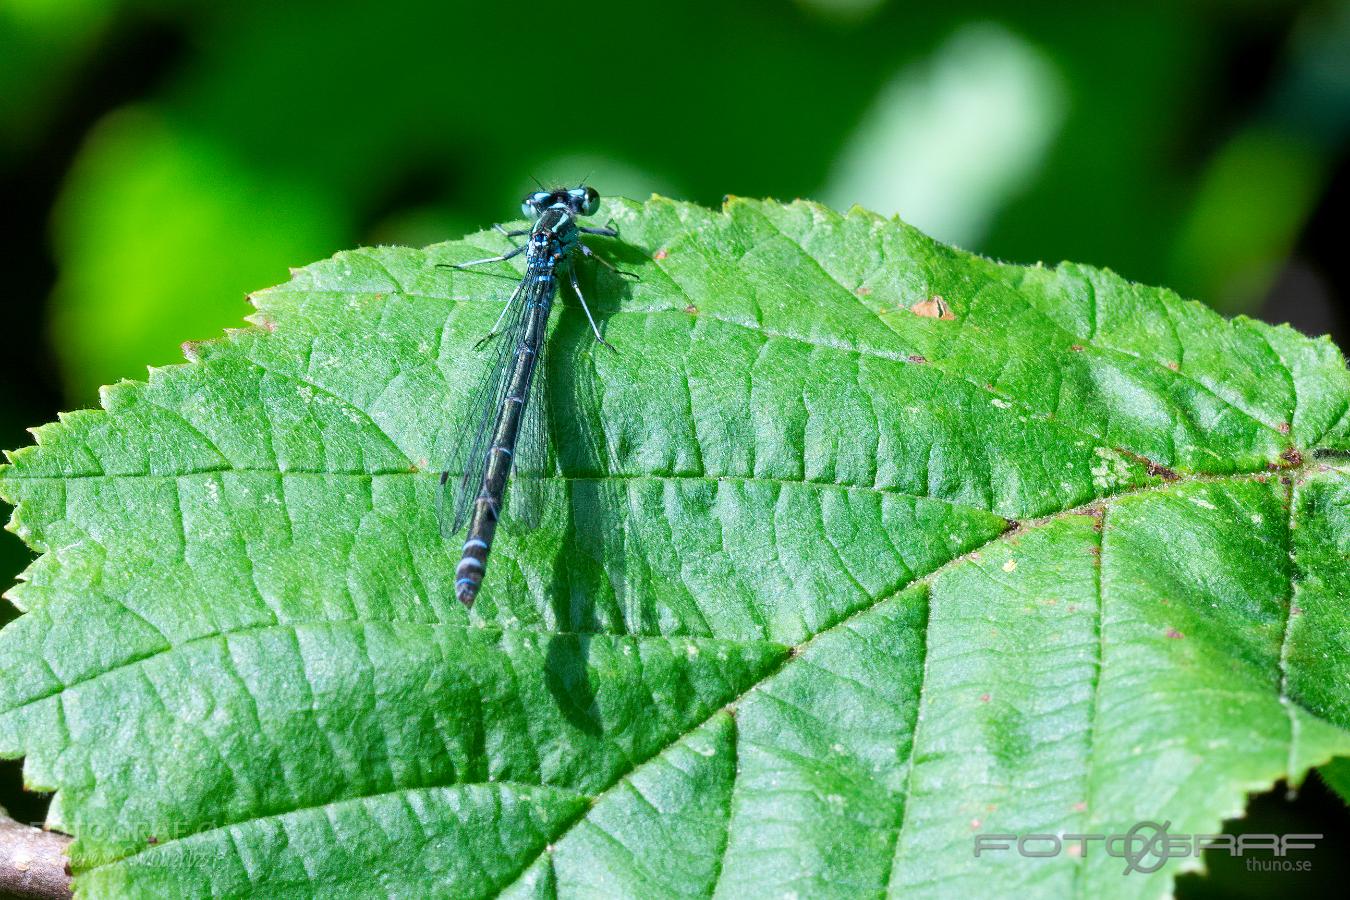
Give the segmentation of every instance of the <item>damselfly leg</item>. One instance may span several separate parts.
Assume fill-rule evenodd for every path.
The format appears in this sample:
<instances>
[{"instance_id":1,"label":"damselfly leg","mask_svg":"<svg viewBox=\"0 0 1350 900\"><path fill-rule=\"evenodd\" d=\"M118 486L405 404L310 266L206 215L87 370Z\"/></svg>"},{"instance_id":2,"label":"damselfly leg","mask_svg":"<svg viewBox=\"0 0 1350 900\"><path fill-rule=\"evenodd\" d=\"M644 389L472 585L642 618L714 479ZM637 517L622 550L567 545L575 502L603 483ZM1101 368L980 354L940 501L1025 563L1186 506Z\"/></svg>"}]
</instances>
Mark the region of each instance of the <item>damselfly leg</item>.
<instances>
[{"instance_id":1,"label":"damselfly leg","mask_svg":"<svg viewBox=\"0 0 1350 900\"><path fill-rule=\"evenodd\" d=\"M634 273L619 269L612 263L600 256L596 255L593 250L586 245L579 243L578 247L582 254L607 268L611 271L620 276L630 277L636 281L640 281L640 276Z\"/></svg>"},{"instance_id":2,"label":"damselfly leg","mask_svg":"<svg viewBox=\"0 0 1350 900\"><path fill-rule=\"evenodd\" d=\"M436 264L440 267L463 269L484 264L509 260L526 251L528 245L519 245L509 252L500 255L473 260L461 263L447 264Z\"/></svg>"},{"instance_id":3,"label":"damselfly leg","mask_svg":"<svg viewBox=\"0 0 1350 900\"><path fill-rule=\"evenodd\" d=\"M494 229L504 235L513 246L518 248L521 246L516 244L513 238L529 234L529 229L523 229L507 230L501 223L495 223L493 226Z\"/></svg>"},{"instance_id":4,"label":"damselfly leg","mask_svg":"<svg viewBox=\"0 0 1350 900\"><path fill-rule=\"evenodd\" d=\"M515 292L508 298L502 311L489 332L478 340L474 346L475 351L481 350L495 337L501 333L503 324L514 303L519 295L521 288L518 286Z\"/></svg>"},{"instance_id":5,"label":"damselfly leg","mask_svg":"<svg viewBox=\"0 0 1350 900\"><path fill-rule=\"evenodd\" d=\"M571 284L594 333L596 341L612 350L618 351L603 338L581 290L575 269L573 266L569 271Z\"/></svg>"}]
</instances>

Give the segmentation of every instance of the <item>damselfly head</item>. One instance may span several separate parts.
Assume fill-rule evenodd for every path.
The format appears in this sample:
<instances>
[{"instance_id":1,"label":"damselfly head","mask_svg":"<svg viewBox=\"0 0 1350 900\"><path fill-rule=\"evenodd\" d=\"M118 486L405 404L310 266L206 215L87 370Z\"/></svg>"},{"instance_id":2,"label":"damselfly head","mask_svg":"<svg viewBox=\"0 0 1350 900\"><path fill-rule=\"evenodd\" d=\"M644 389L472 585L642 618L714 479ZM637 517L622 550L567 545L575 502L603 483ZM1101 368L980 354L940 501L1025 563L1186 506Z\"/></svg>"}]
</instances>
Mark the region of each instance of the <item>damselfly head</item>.
<instances>
[{"instance_id":1,"label":"damselfly head","mask_svg":"<svg viewBox=\"0 0 1350 900\"><path fill-rule=\"evenodd\" d=\"M550 191L534 191L524 197L521 208L523 215L530 218L536 218L546 209L556 206L562 206L575 215L592 216L599 210L599 194L592 187L580 186L572 189L561 189Z\"/></svg>"}]
</instances>

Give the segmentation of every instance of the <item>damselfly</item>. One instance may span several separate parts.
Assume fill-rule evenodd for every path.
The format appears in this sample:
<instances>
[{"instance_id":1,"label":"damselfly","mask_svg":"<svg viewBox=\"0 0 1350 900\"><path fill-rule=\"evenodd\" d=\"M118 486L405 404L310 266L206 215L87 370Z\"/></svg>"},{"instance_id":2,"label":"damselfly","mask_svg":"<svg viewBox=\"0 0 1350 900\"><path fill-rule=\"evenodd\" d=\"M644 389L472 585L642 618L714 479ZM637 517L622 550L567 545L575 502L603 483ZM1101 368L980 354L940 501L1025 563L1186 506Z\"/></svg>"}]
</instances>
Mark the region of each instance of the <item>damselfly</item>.
<instances>
[{"instance_id":1,"label":"damselfly","mask_svg":"<svg viewBox=\"0 0 1350 900\"><path fill-rule=\"evenodd\" d=\"M596 255L579 239L582 234L616 237L617 229L581 226L577 217L594 215L599 209L599 194L585 185L576 188L531 192L522 201L522 213L535 221L531 228L511 231L495 226L509 238L528 236L526 243L500 255L453 265L458 269L507 260L525 253L525 273L490 332L475 345L478 350L500 336L495 356L471 401L471 412L446 470L442 472L437 504L443 537L455 535L468 523L467 537L456 572L456 597L467 607L472 606L481 584L497 525L505 509L507 478L514 472L511 491L512 517L526 523L538 513L538 504L531 496L538 488L546 453L546 414L542 395L544 339L559 275L566 273L598 342L607 346L580 289L573 261L576 251L618 271Z\"/></svg>"}]
</instances>

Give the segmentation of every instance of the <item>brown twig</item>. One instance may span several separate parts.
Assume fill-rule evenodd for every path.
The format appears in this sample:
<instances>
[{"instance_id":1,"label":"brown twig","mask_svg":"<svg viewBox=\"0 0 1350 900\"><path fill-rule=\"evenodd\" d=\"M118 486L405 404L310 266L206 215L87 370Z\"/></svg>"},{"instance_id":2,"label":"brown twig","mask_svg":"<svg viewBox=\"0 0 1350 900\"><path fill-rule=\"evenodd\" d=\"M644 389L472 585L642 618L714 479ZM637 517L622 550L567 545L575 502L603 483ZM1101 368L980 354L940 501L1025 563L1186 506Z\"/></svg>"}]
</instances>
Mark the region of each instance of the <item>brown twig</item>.
<instances>
[{"instance_id":1,"label":"brown twig","mask_svg":"<svg viewBox=\"0 0 1350 900\"><path fill-rule=\"evenodd\" d=\"M71 897L71 883L65 851L71 841L69 837L25 825L8 818L0 810L0 898L14 898L18 900L66 900Z\"/></svg>"}]
</instances>

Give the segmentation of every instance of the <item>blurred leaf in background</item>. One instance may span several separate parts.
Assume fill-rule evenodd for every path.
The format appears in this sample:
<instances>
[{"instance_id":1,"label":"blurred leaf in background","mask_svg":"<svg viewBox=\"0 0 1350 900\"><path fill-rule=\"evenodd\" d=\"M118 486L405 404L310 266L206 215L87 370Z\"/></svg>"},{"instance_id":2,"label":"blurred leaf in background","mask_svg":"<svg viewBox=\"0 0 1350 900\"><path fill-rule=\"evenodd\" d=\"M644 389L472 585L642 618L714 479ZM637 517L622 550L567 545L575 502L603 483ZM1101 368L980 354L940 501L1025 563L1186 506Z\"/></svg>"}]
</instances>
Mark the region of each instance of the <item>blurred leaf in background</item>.
<instances>
[{"instance_id":1,"label":"blurred leaf in background","mask_svg":"<svg viewBox=\"0 0 1350 900\"><path fill-rule=\"evenodd\" d=\"M146 362L163 362L185 338L208 338L247 315L246 290L277 278L278 260L305 260L333 252L350 231L349 211L298 178L277 176L241 165L223 146L196 136L154 111L135 108L116 112L99 123L70 174L54 214L54 247L63 265L52 299L55 330L70 393L79 397L95 386L129 376L143 377Z\"/></svg>"},{"instance_id":2,"label":"blurred leaf in background","mask_svg":"<svg viewBox=\"0 0 1350 900\"><path fill-rule=\"evenodd\" d=\"M395 0L377 5L354 2L214 5L123 0L117 21L151 15L173 21L187 47L145 96L92 129L66 179L53 221L60 280L51 300L53 331L70 400L90 404L98 385L177 358L177 344L239 322L244 292L281 280L287 267L360 242L427 244L508 216L533 177L570 182L588 176L609 194L641 196L657 191L713 204L724 194L824 197L841 209L856 203L901 215L943 238L1008 259L1087 259L1244 310L1257 304L1329 177L1340 130L1310 149L1305 128L1328 117L1315 103L1299 116L1280 111L1322 96L1344 67L1324 26L1298 27L1256 112L1207 105L1215 82L1225 77L1224 40L1295 19L1320 22L1346 5L1308 11L1278 2L1250 2L1221 16L1205 4L1083 5L958 3L917 7L869 0L690 4L659 10L605 0L589 3L548 47L529 46L519 9L478 3ZM531 62L556 44L566 63L549 79ZM186 274L211 272L212 293L185 296ZM1271 186L1259 199L1243 195L1254 177Z\"/></svg>"},{"instance_id":3,"label":"blurred leaf in background","mask_svg":"<svg viewBox=\"0 0 1350 900\"><path fill-rule=\"evenodd\" d=\"M1040 170L1047 150L1062 122L1066 87L1050 60L1021 38L990 22L962 27L927 60L905 68L884 90L838 159L821 199L843 211L855 203L882 214L896 214L940 240L966 246L979 245L991 219Z\"/></svg>"},{"instance_id":4,"label":"blurred leaf in background","mask_svg":"<svg viewBox=\"0 0 1350 900\"><path fill-rule=\"evenodd\" d=\"M1226 313L1250 311L1266 293L1305 225L1350 137L1350 4L1340 3L1302 16L1272 82L1251 118L1218 148L1200 178L1172 254L1169 284L1181 292L1200 297Z\"/></svg>"}]
</instances>

